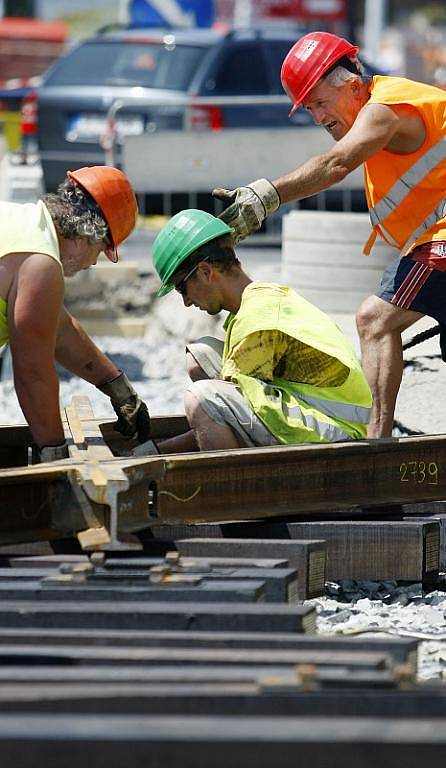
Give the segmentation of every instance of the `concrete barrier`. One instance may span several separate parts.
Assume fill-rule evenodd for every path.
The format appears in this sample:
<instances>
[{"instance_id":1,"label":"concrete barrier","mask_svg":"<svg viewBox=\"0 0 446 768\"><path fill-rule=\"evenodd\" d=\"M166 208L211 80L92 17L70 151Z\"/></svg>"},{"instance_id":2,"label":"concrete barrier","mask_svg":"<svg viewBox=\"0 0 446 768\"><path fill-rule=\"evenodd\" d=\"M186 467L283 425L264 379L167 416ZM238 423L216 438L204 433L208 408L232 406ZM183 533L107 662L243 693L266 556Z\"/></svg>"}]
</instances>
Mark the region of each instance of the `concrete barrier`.
<instances>
[{"instance_id":1,"label":"concrete barrier","mask_svg":"<svg viewBox=\"0 0 446 768\"><path fill-rule=\"evenodd\" d=\"M307 299L325 311L347 313L356 311L363 299L378 289L384 269L398 254L397 250L389 246L381 239L377 239L370 255L366 257L362 251L372 229L368 214L356 213L293 211L283 217L282 252L282 282L291 286Z\"/></svg>"}]
</instances>

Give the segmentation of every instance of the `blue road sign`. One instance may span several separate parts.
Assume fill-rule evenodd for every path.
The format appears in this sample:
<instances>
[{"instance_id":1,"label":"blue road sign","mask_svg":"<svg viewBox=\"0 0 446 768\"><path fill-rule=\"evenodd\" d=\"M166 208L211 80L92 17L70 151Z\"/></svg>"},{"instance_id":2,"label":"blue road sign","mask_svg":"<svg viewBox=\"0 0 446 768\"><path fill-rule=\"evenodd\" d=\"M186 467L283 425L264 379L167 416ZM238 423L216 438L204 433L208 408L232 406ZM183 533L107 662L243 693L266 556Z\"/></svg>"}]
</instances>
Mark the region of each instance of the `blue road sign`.
<instances>
[{"instance_id":1,"label":"blue road sign","mask_svg":"<svg viewBox=\"0 0 446 768\"><path fill-rule=\"evenodd\" d=\"M132 26L151 27L165 26L170 27L208 27L212 25L215 13L214 0L128 0L128 16Z\"/></svg>"}]
</instances>

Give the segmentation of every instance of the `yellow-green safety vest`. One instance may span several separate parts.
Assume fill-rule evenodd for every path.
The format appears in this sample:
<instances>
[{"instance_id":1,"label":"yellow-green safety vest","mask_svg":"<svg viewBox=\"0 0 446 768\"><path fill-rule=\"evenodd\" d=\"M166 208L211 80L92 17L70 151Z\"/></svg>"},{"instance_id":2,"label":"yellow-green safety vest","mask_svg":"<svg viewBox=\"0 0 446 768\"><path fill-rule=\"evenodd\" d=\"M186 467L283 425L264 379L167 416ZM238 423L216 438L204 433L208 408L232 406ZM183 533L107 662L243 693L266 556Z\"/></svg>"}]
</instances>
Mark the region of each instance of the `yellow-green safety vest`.
<instances>
[{"instance_id":1,"label":"yellow-green safety vest","mask_svg":"<svg viewBox=\"0 0 446 768\"><path fill-rule=\"evenodd\" d=\"M278 330L301 342L337 359L349 368L349 375L341 386L322 387L275 378L270 383L239 373L234 380L253 410L274 436L284 444L330 442L364 438L370 417L372 395L364 374L352 347L337 325L326 315L290 288L279 284L254 282L248 285L242 295L241 306L236 314L229 315L225 323L226 334L223 361L238 344L250 334L263 330Z\"/></svg>"}]
</instances>

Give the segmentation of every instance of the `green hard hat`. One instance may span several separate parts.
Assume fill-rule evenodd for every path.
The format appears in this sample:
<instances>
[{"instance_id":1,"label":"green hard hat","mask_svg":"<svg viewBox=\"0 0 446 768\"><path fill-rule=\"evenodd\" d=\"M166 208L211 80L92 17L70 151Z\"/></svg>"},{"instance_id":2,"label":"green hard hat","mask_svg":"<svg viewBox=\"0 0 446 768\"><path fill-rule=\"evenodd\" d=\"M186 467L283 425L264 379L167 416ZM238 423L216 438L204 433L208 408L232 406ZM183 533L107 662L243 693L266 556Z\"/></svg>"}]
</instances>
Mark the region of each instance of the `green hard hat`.
<instances>
[{"instance_id":1,"label":"green hard hat","mask_svg":"<svg viewBox=\"0 0 446 768\"><path fill-rule=\"evenodd\" d=\"M169 282L172 276L183 261L196 250L208 242L223 235L233 233L233 229L220 219L204 211L196 209L186 209L173 216L158 234L153 244L152 255L153 264L162 282L162 286L157 293L159 297L169 293L175 286Z\"/></svg>"}]
</instances>

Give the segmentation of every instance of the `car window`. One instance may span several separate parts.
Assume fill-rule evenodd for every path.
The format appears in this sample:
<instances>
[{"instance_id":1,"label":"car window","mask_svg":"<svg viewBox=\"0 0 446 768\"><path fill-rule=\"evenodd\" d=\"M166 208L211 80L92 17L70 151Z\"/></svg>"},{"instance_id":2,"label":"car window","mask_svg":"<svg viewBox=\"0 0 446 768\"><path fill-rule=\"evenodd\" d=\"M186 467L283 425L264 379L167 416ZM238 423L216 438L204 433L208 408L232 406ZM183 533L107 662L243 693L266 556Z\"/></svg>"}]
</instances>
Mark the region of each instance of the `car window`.
<instances>
[{"instance_id":1,"label":"car window","mask_svg":"<svg viewBox=\"0 0 446 768\"><path fill-rule=\"evenodd\" d=\"M87 43L72 51L68 56L61 60L49 74L46 80L46 85L136 85L144 87L186 91L199 64L207 51L204 46L183 45L167 46L162 44L123 42L116 41L107 43L99 42Z\"/></svg>"},{"instance_id":2,"label":"car window","mask_svg":"<svg viewBox=\"0 0 446 768\"><path fill-rule=\"evenodd\" d=\"M225 53L220 61L219 69L215 78L214 93L229 95L258 94L267 94L269 90L265 64L259 46L251 44L242 44L236 47L232 47Z\"/></svg>"},{"instance_id":3,"label":"car window","mask_svg":"<svg viewBox=\"0 0 446 768\"><path fill-rule=\"evenodd\" d=\"M272 94L283 94L284 92L281 82L280 75L282 64L287 54L294 43L289 41L274 40L276 41L264 41L264 49L267 59L270 78L270 86Z\"/></svg>"}]
</instances>

